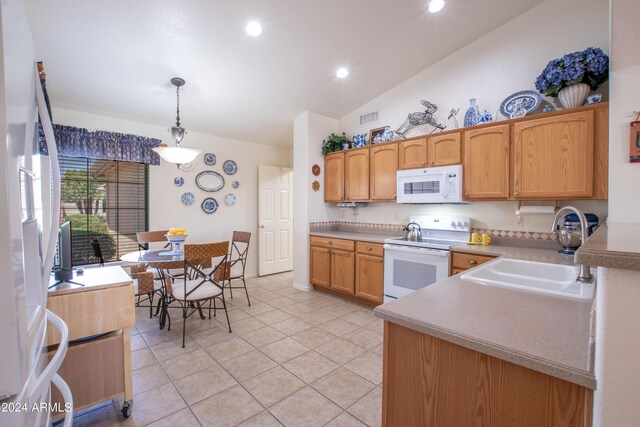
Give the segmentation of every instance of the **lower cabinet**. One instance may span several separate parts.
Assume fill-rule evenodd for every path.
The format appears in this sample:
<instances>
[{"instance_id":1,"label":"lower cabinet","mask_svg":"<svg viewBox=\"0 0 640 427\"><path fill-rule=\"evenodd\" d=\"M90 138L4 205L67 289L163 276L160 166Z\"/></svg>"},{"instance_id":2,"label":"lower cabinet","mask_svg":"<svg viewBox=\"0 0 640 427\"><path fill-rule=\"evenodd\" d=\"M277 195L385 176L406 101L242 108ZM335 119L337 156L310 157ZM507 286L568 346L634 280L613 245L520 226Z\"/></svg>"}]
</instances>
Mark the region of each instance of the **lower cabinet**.
<instances>
[{"instance_id":1,"label":"lower cabinet","mask_svg":"<svg viewBox=\"0 0 640 427\"><path fill-rule=\"evenodd\" d=\"M460 252L451 252L451 262L450 275L454 275L475 267L478 265L482 264L496 258L495 256L482 255Z\"/></svg>"},{"instance_id":2,"label":"lower cabinet","mask_svg":"<svg viewBox=\"0 0 640 427\"><path fill-rule=\"evenodd\" d=\"M310 281L313 285L341 293L351 295L364 301L380 304L383 302L384 258L384 252L383 245L379 244L341 239L333 239L315 236L310 237Z\"/></svg>"}]
</instances>

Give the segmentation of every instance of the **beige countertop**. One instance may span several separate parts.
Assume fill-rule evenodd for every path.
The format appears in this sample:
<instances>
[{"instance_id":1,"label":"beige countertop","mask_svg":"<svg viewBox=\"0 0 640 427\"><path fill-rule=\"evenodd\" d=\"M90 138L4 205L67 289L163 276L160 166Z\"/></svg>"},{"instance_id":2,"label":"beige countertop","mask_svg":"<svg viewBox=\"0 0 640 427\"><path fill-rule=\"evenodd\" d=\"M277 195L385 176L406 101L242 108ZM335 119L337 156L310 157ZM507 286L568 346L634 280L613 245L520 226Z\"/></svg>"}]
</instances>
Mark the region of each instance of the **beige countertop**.
<instances>
[{"instance_id":1,"label":"beige countertop","mask_svg":"<svg viewBox=\"0 0 640 427\"><path fill-rule=\"evenodd\" d=\"M631 270L640 270L640 247L637 242L640 237L640 224L618 224L613 223L600 225L580 248L576 254L576 259L578 263L583 263L595 266Z\"/></svg>"},{"instance_id":2,"label":"beige countertop","mask_svg":"<svg viewBox=\"0 0 640 427\"><path fill-rule=\"evenodd\" d=\"M75 270L72 281L76 283L64 282L57 286L49 289L49 296L53 296L72 293L91 291L107 287L132 285L133 281L121 266L107 266L109 267L91 268L85 268L83 275L78 275ZM53 284L53 277L50 282Z\"/></svg>"},{"instance_id":3,"label":"beige countertop","mask_svg":"<svg viewBox=\"0 0 640 427\"><path fill-rule=\"evenodd\" d=\"M374 243L378 243L383 244L385 239L400 236L403 232L399 232L392 235L388 234L363 233L359 232L337 231L328 230L324 231L319 231L310 231L309 235L329 238L344 239L358 241L362 241Z\"/></svg>"},{"instance_id":4,"label":"beige countertop","mask_svg":"<svg viewBox=\"0 0 640 427\"><path fill-rule=\"evenodd\" d=\"M580 301L464 281L455 275L404 297L377 307L374 312L378 317L429 335L565 380L594 389L596 384L591 357L593 344L590 338L592 301ZM559 254L554 250L518 248L503 246L477 246L457 245L451 250L538 261L561 263L572 263L573 257Z\"/></svg>"}]
</instances>

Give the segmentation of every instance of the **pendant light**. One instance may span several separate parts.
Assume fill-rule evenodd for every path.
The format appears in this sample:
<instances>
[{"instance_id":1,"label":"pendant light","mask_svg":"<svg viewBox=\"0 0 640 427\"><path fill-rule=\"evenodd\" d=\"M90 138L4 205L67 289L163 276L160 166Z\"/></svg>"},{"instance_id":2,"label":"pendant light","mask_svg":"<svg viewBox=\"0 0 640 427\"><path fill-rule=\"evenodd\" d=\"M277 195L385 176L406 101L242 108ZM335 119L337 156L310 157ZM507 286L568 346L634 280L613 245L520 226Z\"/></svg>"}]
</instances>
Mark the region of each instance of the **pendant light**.
<instances>
[{"instance_id":1,"label":"pendant light","mask_svg":"<svg viewBox=\"0 0 640 427\"><path fill-rule=\"evenodd\" d=\"M185 129L180 126L179 105L179 88L185 84L185 80L181 78L175 77L171 79L171 83L176 86L177 106L176 126L174 126L169 129L171 136L175 143L175 146L167 146L166 144L162 144L158 147L153 148L153 151L157 152L165 161L179 165L192 162L201 152L200 150L183 147L181 143L186 132Z\"/></svg>"}]
</instances>

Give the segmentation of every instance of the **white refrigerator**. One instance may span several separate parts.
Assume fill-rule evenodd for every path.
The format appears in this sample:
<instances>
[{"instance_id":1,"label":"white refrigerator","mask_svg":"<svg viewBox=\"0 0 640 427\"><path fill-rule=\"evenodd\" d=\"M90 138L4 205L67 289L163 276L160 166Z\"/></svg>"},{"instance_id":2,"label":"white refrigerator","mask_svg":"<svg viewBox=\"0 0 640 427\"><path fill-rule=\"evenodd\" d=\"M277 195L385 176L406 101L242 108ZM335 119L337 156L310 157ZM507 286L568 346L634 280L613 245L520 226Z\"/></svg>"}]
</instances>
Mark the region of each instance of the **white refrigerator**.
<instances>
[{"instance_id":1,"label":"white refrigerator","mask_svg":"<svg viewBox=\"0 0 640 427\"><path fill-rule=\"evenodd\" d=\"M36 68L36 54L23 0L1 0L0 5L1 22L0 107L0 350L0 426L25 427L50 425L51 410L65 408L52 408L50 393L52 385L60 389L68 408L72 408L71 392L57 372L67 351L67 328L62 320L46 309L47 290L55 251L59 219L60 181L56 147ZM51 361L45 353L46 328L57 328L64 338ZM38 113L42 119L50 156L39 156L38 151ZM71 426L72 416L70 411L64 425Z\"/></svg>"}]
</instances>

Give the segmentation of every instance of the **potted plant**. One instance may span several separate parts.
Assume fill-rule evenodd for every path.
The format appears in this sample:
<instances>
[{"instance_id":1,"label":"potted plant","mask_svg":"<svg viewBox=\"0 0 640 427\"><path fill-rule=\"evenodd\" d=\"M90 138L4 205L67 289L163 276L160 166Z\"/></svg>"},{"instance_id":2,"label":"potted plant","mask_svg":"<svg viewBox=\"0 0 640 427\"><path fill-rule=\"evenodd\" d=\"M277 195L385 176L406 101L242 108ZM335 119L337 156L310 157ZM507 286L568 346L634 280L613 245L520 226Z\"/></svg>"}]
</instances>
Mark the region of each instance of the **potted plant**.
<instances>
[{"instance_id":1,"label":"potted plant","mask_svg":"<svg viewBox=\"0 0 640 427\"><path fill-rule=\"evenodd\" d=\"M557 97L565 109L581 106L585 101L590 89L595 89L601 84L608 80L608 71L609 57L599 48L590 47L582 51L566 54L561 58L550 61L535 82L535 88L545 95Z\"/></svg>"},{"instance_id":2,"label":"potted plant","mask_svg":"<svg viewBox=\"0 0 640 427\"><path fill-rule=\"evenodd\" d=\"M322 150L322 154L325 155L332 152L339 151L343 149L347 149L351 148L351 142L346 136L344 132L340 135L336 135L335 133L331 133L331 134L327 139L323 140Z\"/></svg>"}]
</instances>

